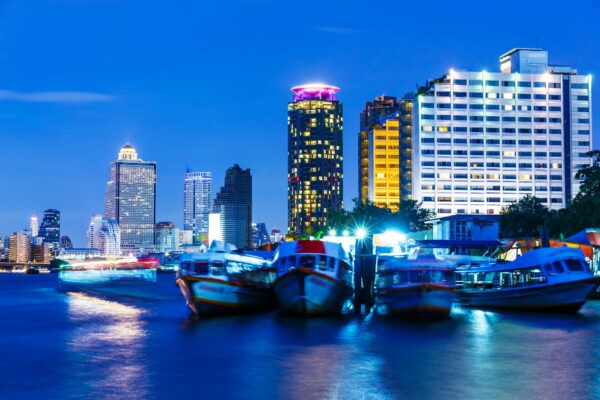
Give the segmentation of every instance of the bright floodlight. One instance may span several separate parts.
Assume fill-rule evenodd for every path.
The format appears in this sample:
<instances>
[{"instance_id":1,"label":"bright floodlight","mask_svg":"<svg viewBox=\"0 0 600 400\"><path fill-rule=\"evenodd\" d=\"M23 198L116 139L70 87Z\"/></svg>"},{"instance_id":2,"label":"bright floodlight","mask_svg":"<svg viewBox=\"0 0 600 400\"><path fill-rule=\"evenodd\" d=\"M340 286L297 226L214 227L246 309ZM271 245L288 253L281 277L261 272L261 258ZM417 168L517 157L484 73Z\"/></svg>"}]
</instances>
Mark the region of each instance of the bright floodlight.
<instances>
[{"instance_id":1,"label":"bright floodlight","mask_svg":"<svg viewBox=\"0 0 600 400\"><path fill-rule=\"evenodd\" d=\"M367 235L367 231L363 228L358 228L355 233L355 237L360 240L364 239Z\"/></svg>"},{"instance_id":2,"label":"bright floodlight","mask_svg":"<svg viewBox=\"0 0 600 400\"><path fill-rule=\"evenodd\" d=\"M349 236L349 234L350 234L348 230L344 230L343 232L343 236Z\"/></svg>"},{"instance_id":3,"label":"bright floodlight","mask_svg":"<svg viewBox=\"0 0 600 400\"><path fill-rule=\"evenodd\" d=\"M335 229L331 229L331 231L330 229L328 233L329 235L330 236L336 236L337 234L336 230Z\"/></svg>"},{"instance_id":4,"label":"bright floodlight","mask_svg":"<svg viewBox=\"0 0 600 400\"><path fill-rule=\"evenodd\" d=\"M406 241L406 235L400 232L392 230L388 230L384 232L383 236L386 243L391 244L395 244Z\"/></svg>"}]
</instances>

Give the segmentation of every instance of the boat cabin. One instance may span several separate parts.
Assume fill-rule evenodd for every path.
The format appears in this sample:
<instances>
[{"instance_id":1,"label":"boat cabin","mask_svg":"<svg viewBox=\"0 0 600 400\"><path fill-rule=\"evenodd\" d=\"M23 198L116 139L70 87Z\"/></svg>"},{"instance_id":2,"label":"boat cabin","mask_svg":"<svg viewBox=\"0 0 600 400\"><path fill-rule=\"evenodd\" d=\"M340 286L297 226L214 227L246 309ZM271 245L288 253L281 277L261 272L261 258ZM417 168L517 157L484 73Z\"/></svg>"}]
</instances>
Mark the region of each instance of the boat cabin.
<instances>
[{"instance_id":1,"label":"boat cabin","mask_svg":"<svg viewBox=\"0 0 600 400\"><path fill-rule=\"evenodd\" d=\"M195 276L210 277L218 279L229 279L249 281L258 284L271 284L275 277L272 269L268 261L257 257L240 254L218 253L201 253L200 255L180 261L179 276Z\"/></svg>"},{"instance_id":2,"label":"boat cabin","mask_svg":"<svg viewBox=\"0 0 600 400\"><path fill-rule=\"evenodd\" d=\"M439 285L450 286L454 286L454 272L453 263L447 261L439 258L432 254L424 254L426 255L404 256L399 257L391 256L380 256L377 260L377 288L384 289L399 286L426 283L434 283Z\"/></svg>"}]
</instances>

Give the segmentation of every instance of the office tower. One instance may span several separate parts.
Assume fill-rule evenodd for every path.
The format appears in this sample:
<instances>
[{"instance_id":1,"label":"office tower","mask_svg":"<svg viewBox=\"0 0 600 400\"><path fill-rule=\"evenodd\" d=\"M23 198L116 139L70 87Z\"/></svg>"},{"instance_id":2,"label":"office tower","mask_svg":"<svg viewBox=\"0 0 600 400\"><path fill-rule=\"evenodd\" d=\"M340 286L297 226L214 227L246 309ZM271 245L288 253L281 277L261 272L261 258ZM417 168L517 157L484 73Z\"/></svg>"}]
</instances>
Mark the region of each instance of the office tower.
<instances>
[{"instance_id":1,"label":"office tower","mask_svg":"<svg viewBox=\"0 0 600 400\"><path fill-rule=\"evenodd\" d=\"M253 247L257 248L271 242L270 241L270 237L266 227L266 223L252 223L252 234L253 238L252 239Z\"/></svg>"},{"instance_id":2,"label":"office tower","mask_svg":"<svg viewBox=\"0 0 600 400\"><path fill-rule=\"evenodd\" d=\"M368 199L379 207L386 207L393 211L398 211L400 200L400 176L399 137L399 112L395 112L390 114L380 117L379 122L373 125L367 136L368 148L367 164L368 170Z\"/></svg>"},{"instance_id":3,"label":"office tower","mask_svg":"<svg viewBox=\"0 0 600 400\"><path fill-rule=\"evenodd\" d=\"M236 163L234 166L227 169L225 177L224 184L216 195L214 203L213 211L220 214L220 225L223 241L233 244L239 248L250 248L252 245L252 229L251 225L252 217L252 177L250 173L250 169L241 169Z\"/></svg>"},{"instance_id":4,"label":"office tower","mask_svg":"<svg viewBox=\"0 0 600 400\"><path fill-rule=\"evenodd\" d=\"M323 84L309 84L291 88L294 94L293 101L288 104L288 232L298 236L327 227L327 213L343 207L343 107L335 95L340 88Z\"/></svg>"},{"instance_id":5,"label":"office tower","mask_svg":"<svg viewBox=\"0 0 600 400\"><path fill-rule=\"evenodd\" d=\"M120 226L120 233L121 249L123 253L145 252L154 250L155 238L154 231L156 219L156 163L144 161L138 157L136 150L131 146L127 144L120 151L117 160L110 164L110 177L106 187L104 220L113 220Z\"/></svg>"},{"instance_id":6,"label":"office tower","mask_svg":"<svg viewBox=\"0 0 600 400\"><path fill-rule=\"evenodd\" d=\"M528 194L537 197L551 209L566 207L577 192L580 183L575 177L576 171L590 164L586 153L592 148L591 123L591 76L577 74L576 69L548 64L548 53L540 49L514 49L500 56L501 72L473 72L454 70L422 87L416 97L413 112L414 129L412 174L413 198L423 202L423 206L434 211L440 216L459 213L498 213L502 207Z\"/></svg>"},{"instance_id":7,"label":"office tower","mask_svg":"<svg viewBox=\"0 0 600 400\"><path fill-rule=\"evenodd\" d=\"M172 222L158 222L156 225L156 243L157 251L163 253L167 252L171 252L177 250L178 238L178 230L175 228L175 224Z\"/></svg>"},{"instance_id":8,"label":"office tower","mask_svg":"<svg viewBox=\"0 0 600 400\"><path fill-rule=\"evenodd\" d=\"M61 236L60 241L60 248L62 248L66 249L73 248L73 245L71 240L69 236Z\"/></svg>"},{"instance_id":9,"label":"office tower","mask_svg":"<svg viewBox=\"0 0 600 400\"><path fill-rule=\"evenodd\" d=\"M278 228L274 228L271 230L270 237L270 242L273 243L277 243L283 240L284 237L280 229Z\"/></svg>"},{"instance_id":10,"label":"office tower","mask_svg":"<svg viewBox=\"0 0 600 400\"><path fill-rule=\"evenodd\" d=\"M48 243L43 243L33 244L32 242L31 249L31 260L37 263L47 264L50 263L50 247Z\"/></svg>"},{"instance_id":11,"label":"office tower","mask_svg":"<svg viewBox=\"0 0 600 400\"><path fill-rule=\"evenodd\" d=\"M359 200L364 203L369 197L369 150L370 146L369 133L379 122L381 118L399 111L399 104L396 97L388 96L378 96L372 101L366 102L365 107L361 112L360 117L360 129L358 137L358 158Z\"/></svg>"},{"instance_id":12,"label":"office tower","mask_svg":"<svg viewBox=\"0 0 600 400\"><path fill-rule=\"evenodd\" d=\"M51 253L56 254L60 247L60 211L53 209L48 209L44 211L44 216L39 230L38 235L43 238L43 242L49 244Z\"/></svg>"},{"instance_id":13,"label":"office tower","mask_svg":"<svg viewBox=\"0 0 600 400\"><path fill-rule=\"evenodd\" d=\"M193 172L189 170L185 173L184 184L184 230L192 230L194 243L208 242L208 217L211 211L211 202L212 178L210 172Z\"/></svg>"},{"instance_id":14,"label":"office tower","mask_svg":"<svg viewBox=\"0 0 600 400\"><path fill-rule=\"evenodd\" d=\"M31 243L29 234L28 234L23 231L12 233L9 239L9 261L17 263L23 263L31 261Z\"/></svg>"},{"instance_id":15,"label":"office tower","mask_svg":"<svg viewBox=\"0 0 600 400\"><path fill-rule=\"evenodd\" d=\"M105 220L100 214L96 214L91 217L90 224L87 233L87 247L91 249L98 249L103 256L108 257L118 257L121 253L121 233L119 225L117 224L115 220Z\"/></svg>"},{"instance_id":16,"label":"office tower","mask_svg":"<svg viewBox=\"0 0 600 400\"><path fill-rule=\"evenodd\" d=\"M37 237L39 233L39 226L37 216L36 217L35 215L30 218L30 229L31 237Z\"/></svg>"},{"instance_id":17,"label":"office tower","mask_svg":"<svg viewBox=\"0 0 600 400\"><path fill-rule=\"evenodd\" d=\"M399 136L400 142L399 146L400 176L400 201L412 199L412 141L413 129L412 125L413 111L414 93L408 93L400 100L398 113L399 125Z\"/></svg>"},{"instance_id":18,"label":"office tower","mask_svg":"<svg viewBox=\"0 0 600 400\"><path fill-rule=\"evenodd\" d=\"M94 214L91 219L87 232L87 248L95 248L100 250L101 243L100 242L100 231L102 228L103 222L103 218L101 214Z\"/></svg>"}]
</instances>

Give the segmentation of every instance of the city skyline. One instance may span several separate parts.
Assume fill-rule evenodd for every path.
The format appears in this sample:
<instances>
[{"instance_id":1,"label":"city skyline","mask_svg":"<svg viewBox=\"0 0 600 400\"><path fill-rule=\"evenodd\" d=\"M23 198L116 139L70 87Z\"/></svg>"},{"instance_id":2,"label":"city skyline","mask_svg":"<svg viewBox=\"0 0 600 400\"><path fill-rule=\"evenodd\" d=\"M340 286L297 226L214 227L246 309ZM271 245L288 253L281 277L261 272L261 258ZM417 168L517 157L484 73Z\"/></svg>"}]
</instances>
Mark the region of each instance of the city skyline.
<instances>
[{"instance_id":1,"label":"city skyline","mask_svg":"<svg viewBox=\"0 0 600 400\"><path fill-rule=\"evenodd\" d=\"M200 37L204 29L216 29L207 16L220 13L219 6L189 10L189 16L176 6L166 12L179 18L180 27L146 38L134 35L121 19L122 13L137 11L141 4L53 4L56 9L42 5L34 11L10 2L4 8L12 23L2 24L3 60L0 72L3 112L0 118L0 130L12 133L0 135L1 146L12 150L2 162L5 181L19 194L1 201L0 233L4 235L28 226L28 218L50 207L62 211L61 231L72 237L77 245L83 244L89 216L101 210L107 165L121 145L129 141L148 159L156 160L159 166L157 192L157 220L173 221L182 226L181 176L187 164L195 170L212 171L217 182L223 181L224 170L235 162L252 169L254 180L254 222L265 222L268 228L286 229L286 109L292 85L319 80L341 87L340 100L344 105L344 150L345 206L351 206L351 199L358 196L356 163L359 114L365 102L383 94L400 97L450 68L479 71L496 71L498 54L514 47L542 47L559 63L576 67L581 75L600 71L600 61L593 57L598 29L592 19L599 5L589 2L587 14L577 13L578 7L565 11L569 15L564 26L574 34L566 39L549 24L554 10L520 3L518 16L510 13L514 26L530 26L501 32L489 29L481 40L473 35L484 26L472 19L448 35L440 17L408 7L406 24L415 32L384 38L395 29L385 27L392 17L382 16L383 20L356 22L358 4L349 4L347 12L335 13L328 27L306 24L307 12L293 6L285 12L275 8L274 25L297 23L298 28L282 31L281 38L272 38L268 29L247 25L245 15L258 15L269 7L263 3L253 8L241 4L231 17L240 25L215 43L202 40L192 45L184 36ZM66 29L43 38L27 33L35 22L43 31L57 13ZM285 47L298 29L314 40L312 44L302 44L303 53ZM187 45L200 54L216 54L225 59L199 69L207 60L182 49ZM94 15L100 10L116 25L114 34L106 31ZM229 66L230 56L221 52L224 41L233 46L241 63ZM229 43L243 30L251 31L258 40ZM52 179L37 179L35 186L29 182L49 165L53 168ZM509 12L487 16L489 26L501 24ZM149 6L143 11L150 22L165 10ZM245 106L242 117L232 117L231 104ZM84 44L93 44L76 59L69 54ZM429 18L430 30L414 30L423 18ZM207 19L205 28L195 28L194 15ZM35 61L38 56L49 60L42 70ZM447 14L458 18L461 7L450 8ZM151 26L144 23L136 29L151 34ZM390 14L399 15L400 5L390 5ZM157 51L156 55L140 56L147 47ZM32 161L18 165L25 153ZM131 45L135 47L136 60L128 53ZM334 5L322 5L324 12L334 10ZM61 49L49 45L48 40L61 44ZM9 37L19 36L18 48ZM74 71L75 65L84 72L59 74ZM116 38L129 37L121 45ZM229 102L231 96L238 96L234 103ZM156 83L156 76L167 77ZM526 16L536 14L532 22ZM105 58L115 50L115 57ZM72 36L82 30L80 38ZM138 74L142 64L145 72ZM596 128L595 143L599 143Z\"/></svg>"}]
</instances>

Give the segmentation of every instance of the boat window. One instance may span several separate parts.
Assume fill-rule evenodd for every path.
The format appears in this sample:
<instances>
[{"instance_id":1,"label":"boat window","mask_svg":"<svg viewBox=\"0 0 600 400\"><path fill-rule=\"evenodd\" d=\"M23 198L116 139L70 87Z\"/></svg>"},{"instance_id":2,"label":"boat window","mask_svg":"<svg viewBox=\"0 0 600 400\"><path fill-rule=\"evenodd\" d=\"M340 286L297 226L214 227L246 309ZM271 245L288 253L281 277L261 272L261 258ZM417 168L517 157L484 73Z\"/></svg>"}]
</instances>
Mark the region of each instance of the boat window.
<instances>
[{"instance_id":1,"label":"boat window","mask_svg":"<svg viewBox=\"0 0 600 400\"><path fill-rule=\"evenodd\" d=\"M328 264L328 268L330 271L334 271L335 269L335 265L336 259L332 257L328 257L327 260Z\"/></svg>"},{"instance_id":2,"label":"boat window","mask_svg":"<svg viewBox=\"0 0 600 400\"><path fill-rule=\"evenodd\" d=\"M552 264L545 264L544 266L544 270L548 273L554 273L553 269L551 265Z\"/></svg>"},{"instance_id":3,"label":"boat window","mask_svg":"<svg viewBox=\"0 0 600 400\"><path fill-rule=\"evenodd\" d=\"M584 267L579 259L567 259L567 260L563 260L566 265L566 266L569 271L574 271L578 272L580 271L584 271Z\"/></svg>"},{"instance_id":4,"label":"boat window","mask_svg":"<svg viewBox=\"0 0 600 400\"><path fill-rule=\"evenodd\" d=\"M299 260L299 267L304 268L310 269L314 269L315 267L315 256L301 256Z\"/></svg>"},{"instance_id":5,"label":"boat window","mask_svg":"<svg viewBox=\"0 0 600 400\"><path fill-rule=\"evenodd\" d=\"M288 268L291 268L296 267L296 256L294 255L288 257Z\"/></svg>"},{"instance_id":6,"label":"boat window","mask_svg":"<svg viewBox=\"0 0 600 400\"><path fill-rule=\"evenodd\" d=\"M556 261L552 263L553 268L556 273L563 273L564 271L564 269L562 265L559 261Z\"/></svg>"},{"instance_id":7,"label":"boat window","mask_svg":"<svg viewBox=\"0 0 600 400\"><path fill-rule=\"evenodd\" d=\"M199 262L195 262L194 265L194 272L197 274L201 274L205 275L208 274L208 269L209 265L208 261L201 261Z\"/></svg>"},{"instance_id":8,"label":"boat window","mask_svg":"<svg viewBox=\"0 0 600 400\"><path fill-rule=\"evenodd\" d=\"M210 274L214 276L221 276L223 273L222 268L223 270L223 262L221 261L214 261L211 263L210 270Z\"/></svg>"},{"instance_id":9,"label":"boat window","mask_svg":"<svg viewBox=\"0 0 600 400\"><path fill-rule=\"evenodd\" d=\"M226 264L226 268L228 276L229 275L233 275L240 274L242 271L242 267L241 263L234 261L228 261Z\"/></svg>"},{"instance_id":10,"label":"boat window","mask_svg":"<svg viewBox=\"0 0 600 400\"><path fill-rule=\"evenodd\" d=\"M327 261L328 257L324 256L318 256L320 257L315 257L317 258L316 267L317 270L325 271L328 269L327 265Z\"/></svg>"}]
</instances>

